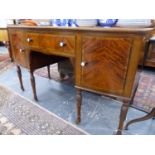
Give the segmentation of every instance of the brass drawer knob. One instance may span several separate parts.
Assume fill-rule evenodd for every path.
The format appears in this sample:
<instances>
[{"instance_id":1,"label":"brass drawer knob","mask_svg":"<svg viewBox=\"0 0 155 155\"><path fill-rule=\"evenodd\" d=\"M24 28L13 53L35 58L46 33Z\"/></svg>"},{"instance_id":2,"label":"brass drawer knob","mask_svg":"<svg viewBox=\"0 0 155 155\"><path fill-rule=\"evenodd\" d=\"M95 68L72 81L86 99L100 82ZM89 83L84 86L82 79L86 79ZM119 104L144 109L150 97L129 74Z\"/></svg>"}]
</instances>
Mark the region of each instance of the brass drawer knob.
<instances>
[{"instance_id":1,"label":"brass drawer knob","mask_svg":"<svg viewBox=\"0 0 155 155\"><path fill-rule=\"evenodd\" d=\"M60 47L64 47L66 45L65 42L61 41L59 44Z\"/></svg>"},{"instance_id":2,"label":"brass drawer knob","mask_svg":"<svg viewBox=\"0 0 155 155\"><path fill-rule=\"evenodd\" d=\"M31 38L27 38L27 42L29 43L33 41L33 39Z\"/></svg>"},{"instance_id":3,"label":"brass drawer knob","mask_svg":"<svg viewBox=\"0 0 155 155\"><path fill-rule=\"evenodd\" d=\"M19 49L19 52L22 53L26 50L23 49Z\"/></svg>"},{"instance_id":4,"label":"brass drawer knob","mask_svg":"<svg viewBox=\"0 0 155 155\"><path fill-rule=\"evenodd\" d=\"M81 66L83 67L86 66L87 63L85 62L81 62Z\"/></svg>"}]
</instances>

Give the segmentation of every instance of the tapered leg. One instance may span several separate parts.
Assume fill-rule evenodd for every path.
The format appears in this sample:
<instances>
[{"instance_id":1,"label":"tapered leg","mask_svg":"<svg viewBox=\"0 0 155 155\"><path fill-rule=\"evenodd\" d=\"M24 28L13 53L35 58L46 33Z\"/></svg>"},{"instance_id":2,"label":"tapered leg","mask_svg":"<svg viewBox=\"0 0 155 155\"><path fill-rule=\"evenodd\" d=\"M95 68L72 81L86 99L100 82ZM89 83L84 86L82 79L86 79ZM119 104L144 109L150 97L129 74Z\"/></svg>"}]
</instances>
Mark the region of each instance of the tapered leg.
<instances>
[{"instance_id":1,"label":"tapered leg","mask_svg":"<svg viewBox=\"0 0 155 155\"><path fill-rule=\"evenodd\" d=\"M121 108L120 116L119 125L116 133L117 135L121 135L122 133L123 128L124 124L124 120L125 121L129 106L129 101L123 101L123 104Z\"/></svg>"},{"instance_id":2,"label":"tapered leg","mask_svg":"<svg viewBox=\"0 0 155 155\"><path fill-rule=\"evenodd\" d=\"M48 78L51 79L50 70L50 65L47 66L48 74Z\"/></svg>"},{"instance_id":3,"label":"tapered leg","mask_svg":"<svg viewBox=\"0 0 155 155\"><path fill-rule=\"evenodd\" d=\"M17 72L20 84L21 89L24 91L24 89L22 79L22 75L20 66L17 65Z\"/></svg>"},{"instance_id":4,"label":"tapered leg","mask_svg":"<svg viewBox=\"0 0 155 155\"><path fill-rule=\"evenodd\" d=\"M77 116L76 123L79 124L81 120L81 106L82 98L82 94L80 89L77 89L76 99L77 101Z\"/></svg>"},{"instance_id":5,"label":"tapered leg","mask_svg":"<svg viewBox=\"0 0 155 155\"><path fill-rule=\"evenodd\" d=\"M125 127L125 130L127 130L129 125L133 124L134 123L147 120L154 117L155 115L155 108L153 108L151 112L144 116L140 118L134 119L128 122Z\"/></svg>"},{"instance_id":6,"label":"tapered leg","mask_svg":"<svg viewBox=\"0 0 155 155\"><path fill-rule=\"evenodd\" d=\"M34 98L37 102L38 100L37 96L36 91L35 78L32 71L30 71L30 74L31 84L32 87Z\"/></svg>"}]
</instances>

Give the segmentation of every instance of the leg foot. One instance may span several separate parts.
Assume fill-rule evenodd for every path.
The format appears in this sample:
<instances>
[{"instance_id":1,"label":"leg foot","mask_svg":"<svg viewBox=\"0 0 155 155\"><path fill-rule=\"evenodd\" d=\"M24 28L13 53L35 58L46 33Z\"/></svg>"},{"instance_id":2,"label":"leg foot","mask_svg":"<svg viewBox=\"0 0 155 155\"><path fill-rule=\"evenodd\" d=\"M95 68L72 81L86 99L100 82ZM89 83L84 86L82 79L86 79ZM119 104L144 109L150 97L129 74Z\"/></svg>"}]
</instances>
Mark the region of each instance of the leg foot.
<instances>
[{"instance_id":1,"label":"leg foot","mask_svg":"<svg viewBox=\"0 0 155 155\"><path fill-rule=\"evenodd\" d=\"M21 89L24 91L24 89L22 79L22 75L20 66L17 65L17 72L20 84Z\"/></svg>"},{"instance_id":2,"label":"leg foot","mask_svg":"<svg viewBox=\"0 0 155 155\"><path fill-rule=\"evenodd\" d=\"M30 72L31 85L32 87L34 98L37 102L38 100L37 96L36 91L35 78L33 74L33 72Z\"/></svg>"},{"instance_id":3,"label":"leg foot","mask_svg":"<svg viewBox=\"0 0 155 155\"><path fill-rule=\"evenodd\" d=\"M50 65L47 66L48 74L48 78L51 79L50 70Z\"/></svg>"},{"instance_id":4,"label":"leg foot","mask_svg":"<svg viewBox=\"0 0 155 155\"><path fill-rule=\"evenodd\" d=\"M120 116L119 125L116 133L117 135L121 135L122 133L123 128L124 124L124 120L125 121L129 106L129 101L123 101L123 104L121 108Z\"/></svg>"}]
</instances>

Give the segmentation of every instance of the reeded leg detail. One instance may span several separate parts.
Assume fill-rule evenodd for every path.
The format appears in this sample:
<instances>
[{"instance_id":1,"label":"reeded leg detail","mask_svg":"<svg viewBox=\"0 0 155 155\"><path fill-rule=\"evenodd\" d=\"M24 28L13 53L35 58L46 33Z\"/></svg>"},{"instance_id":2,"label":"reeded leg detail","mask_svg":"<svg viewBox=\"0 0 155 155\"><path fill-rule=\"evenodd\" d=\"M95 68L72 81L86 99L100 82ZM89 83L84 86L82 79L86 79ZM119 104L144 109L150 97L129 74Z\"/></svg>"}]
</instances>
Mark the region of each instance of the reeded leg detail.
<instances>
[{"instance_id":1,"label":"reeded leg detail","mask_svg":"<svg viewBox=\"0 0 155 155\"><path fill-rule=\"evenodd\" d=\"M22 75L20 66L17 65L17 72L20 84L21 89L24 91L24 89L22 79Z\"/></svg>"},{"instance_id":2,"label":"reeded leg detail","mask_svg":"<svg viewBox=\"0 0 155 155\"><path fill-rule=\"evenodd\" d=\"M50 70L50 65L47 66L48 74L48 78L51 79Z\"/></svg>"},{"instance_id":3,"label":"reeded leg detail","mask_svg":"<svg viewBox=\"0 0 155 155\"><path fill-rule=\"evenodd\" d=\"M79 124L81 120L81 106L82 98L82 94L80 89L77 89L76 99L77 101L77 116L76 123Z\"/></svg>"},{"instance_id":4,"label":"reeded leg detail","mask_svg":"<svg viewBox=\"0 0 155 155\"><path fill-rule=\"evenodd\" d=\"M153 108L151 112L144 116L140 118L134 119L128 122L125 127L125 130L128 130L129 125L133 124L134 123L147 120L154 117L155 115L155 108Z\"/></svg>"},{"instance_id":5,"label":"reeded leg detail","mask_svg":"<svg viewBox=\"0 0 155 155\"><path fill-rule=\"evenodd\" d=\"M124 125L124 121L125 121L129 106L129 101L123 101L123 104L121 108L120 116L119 125L117 131L118 132L115 134L120 135L122 134L123 127Z\"/></svg>"},{"instance_id":6,"label":"reeded leg detail","mask_svg":"<svg viewBox=\"0 0 155 155\"><path fill-rule=\"evenodd\" d=\"M33 72L30 72L31 85L32 87L34 98L37 102L38 100L37 96L36 91L35 78L33 74Z\"/></svg>"}]
</instances>

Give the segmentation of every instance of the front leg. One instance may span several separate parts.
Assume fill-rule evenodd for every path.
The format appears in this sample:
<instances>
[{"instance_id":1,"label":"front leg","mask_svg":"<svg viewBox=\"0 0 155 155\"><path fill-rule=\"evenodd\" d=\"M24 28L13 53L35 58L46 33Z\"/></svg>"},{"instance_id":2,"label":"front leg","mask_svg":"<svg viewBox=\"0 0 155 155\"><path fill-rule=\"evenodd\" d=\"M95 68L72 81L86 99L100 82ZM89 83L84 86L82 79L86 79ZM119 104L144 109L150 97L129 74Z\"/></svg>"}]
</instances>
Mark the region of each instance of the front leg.
<instances>
[{"instance_id":1,"label":"front leg","mask_svg":"<svg viewBox=\"0 0 155 155\"><path fill-rule=\"evenodd\" d=\"M123 103L122 108L121 106L120 118L118 128L116 133L117 135L121 135L122 133L122 132L124 125L124 121L125 121L129 106L129 101L128 100L124 100Z\"/></svg>"},{"instance_id":2,"label":"front leg","mask_svg":"<svg viewBox=\"0 0 155 155\"><path fill-rule=\"evenodd\" d=\"M15 66L17 67L17 72L20 84L20 88L24 91L23 81L22 80L22 76L21 69L19 65Z\"/></svg>"},{"instance_id":3,"label":"front leg","mask_svg":"<svg viewBox=\"0 0 155 155\"><path fill-rule=\"evenodd\" d=\"M36 89L35 78L33 74L33 71L30 71L30 76L31 84L33 92L34 98L37 102L38 100L36 92Z\"/></svg>"},{"instance_id":4,"label":"front leg","mask_svg":"<svg viewBox=\"0 0 155 155\"><path fill-rule=\"evenodd\" d=\"M77 89L76 99L77 101L77 116L76 123L79 124L81 120L81 106L82 98L82 94L80 89Z\"/></svg>"}]
</instances>

